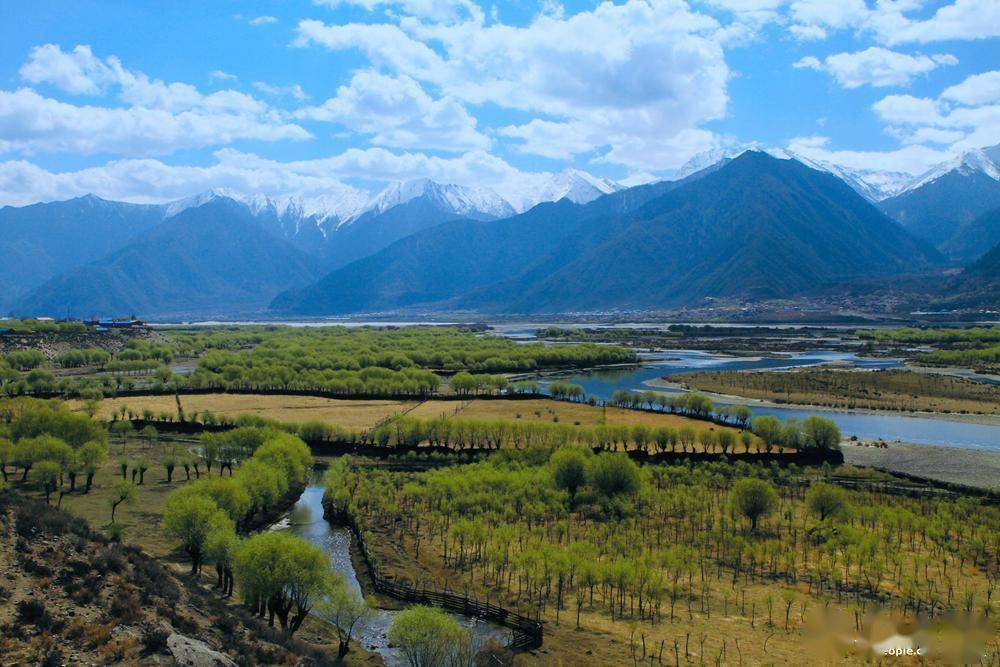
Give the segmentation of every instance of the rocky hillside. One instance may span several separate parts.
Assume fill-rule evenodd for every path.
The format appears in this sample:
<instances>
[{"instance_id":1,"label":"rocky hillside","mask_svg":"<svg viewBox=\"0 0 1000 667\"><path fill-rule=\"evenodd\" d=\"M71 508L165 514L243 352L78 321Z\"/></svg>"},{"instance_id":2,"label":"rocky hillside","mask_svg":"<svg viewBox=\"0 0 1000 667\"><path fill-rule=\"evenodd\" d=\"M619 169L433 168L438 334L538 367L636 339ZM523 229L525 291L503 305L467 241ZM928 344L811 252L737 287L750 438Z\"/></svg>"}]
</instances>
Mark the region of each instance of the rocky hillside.
<instances>
[{"instance_id":1,"label":"rocky hillside","mask_svg":"<svg viewBox=\"0 0 1000 667\"><path fill-rule=\"evenodd\" d=\"M175 574L136 548L112 542L89 529L85 522L11 491L0 491L0 652L4 664L59 665L141 664L158 665L317 665L333 663L327 656L337 654L334 647L319 647L288 639L238 606L226 603L214 592Z\"/></svg>"}]
</instances>

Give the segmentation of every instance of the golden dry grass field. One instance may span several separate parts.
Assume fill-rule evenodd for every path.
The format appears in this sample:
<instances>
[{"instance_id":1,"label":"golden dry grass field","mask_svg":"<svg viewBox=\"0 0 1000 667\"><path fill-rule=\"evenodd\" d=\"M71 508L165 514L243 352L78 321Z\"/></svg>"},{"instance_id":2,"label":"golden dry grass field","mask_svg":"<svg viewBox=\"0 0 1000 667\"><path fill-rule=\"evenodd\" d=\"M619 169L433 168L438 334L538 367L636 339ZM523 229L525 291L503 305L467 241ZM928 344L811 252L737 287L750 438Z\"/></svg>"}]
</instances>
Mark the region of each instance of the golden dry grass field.
<instances>
[{"instance_id":1,"label":"golden dry grass field","mask_svg":"<svg viewBox=\"0 0 1000 667\"><path fill-rule=\"evenodd\" d=\"M573 425L595 426L605 421L610 425L629 425L644 424L651 427L666 426L676 428L690 426L696 430L725 428L714 424L677 415L656 413L544 399L515 400L473 399L466 401L445 400L411 401L332 399L316 397L283 395L251 395L219 393L182 395L181 402L186 415L200 415L207 411L215 415L232 417L248 413L282 421L300 422L319 419L353 431L370 428L383 419L399 414L425 419L444 417L475 420L518 419L534 422L561 423ZM174 395L107 398L100 403L98 416L109 420L123 406L138 414L147 409L157 413L177 414ZM70 401L71 410L83 410L80 401Z\"/></svg>"}]
</instances>

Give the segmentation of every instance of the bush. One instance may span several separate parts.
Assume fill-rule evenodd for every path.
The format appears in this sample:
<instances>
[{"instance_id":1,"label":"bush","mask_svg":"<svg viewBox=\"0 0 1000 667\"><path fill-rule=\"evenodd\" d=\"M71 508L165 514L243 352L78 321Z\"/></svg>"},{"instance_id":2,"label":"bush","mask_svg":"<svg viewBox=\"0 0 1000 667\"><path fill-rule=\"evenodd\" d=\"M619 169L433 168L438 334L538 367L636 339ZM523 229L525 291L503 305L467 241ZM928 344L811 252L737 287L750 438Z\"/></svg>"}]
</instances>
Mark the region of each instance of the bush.
<instances>
[{"instance_id":1,"label":"bush","mask_svg":"<svg viewBox=\"0 0 1000 667\"><path fill-rule=\"evenodd\" d=\"M42 601L36 599L20 600L16 605L16 616L18 623L26 625L33 625L42 630L46 630L54 627L54 621Z\"/></svg>"}]
</instances>

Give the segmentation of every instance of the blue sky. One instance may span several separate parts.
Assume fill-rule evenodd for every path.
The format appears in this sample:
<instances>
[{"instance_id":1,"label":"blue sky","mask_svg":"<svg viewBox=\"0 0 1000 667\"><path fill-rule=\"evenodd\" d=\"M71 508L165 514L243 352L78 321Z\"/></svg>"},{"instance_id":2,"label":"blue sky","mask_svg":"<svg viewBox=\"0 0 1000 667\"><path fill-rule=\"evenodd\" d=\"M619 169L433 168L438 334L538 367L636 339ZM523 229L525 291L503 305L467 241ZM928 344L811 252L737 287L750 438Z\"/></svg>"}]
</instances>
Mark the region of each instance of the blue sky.
<instances>
[{"instance_id":1,"label":"blue sky","mask_svg":"<svg viewBox=\"0 0 1000 667\"><path fill-rule=\"evenodd\" d=\"M567 166L630 183L669 176L694 154L753 142L852 167L917 173L964 150L1000 142L1000 0L633 0L615 3L535 1L477 3L472 0L273 0L257 2L48 1L6 2L0 10L0 204L59 199L89 192L130 201L164 201L218 186L272 195L347 196L397 180L426 176L444 182L488 186L511 198Z\"/></svg>"}]
</instances>

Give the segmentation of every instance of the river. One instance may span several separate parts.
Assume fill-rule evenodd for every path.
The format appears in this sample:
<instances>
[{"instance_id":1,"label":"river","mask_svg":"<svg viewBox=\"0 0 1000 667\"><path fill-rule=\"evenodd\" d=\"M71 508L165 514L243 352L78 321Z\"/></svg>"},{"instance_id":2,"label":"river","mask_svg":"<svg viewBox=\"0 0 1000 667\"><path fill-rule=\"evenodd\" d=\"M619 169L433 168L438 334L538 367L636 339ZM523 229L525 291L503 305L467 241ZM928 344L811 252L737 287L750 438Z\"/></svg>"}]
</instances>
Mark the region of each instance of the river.
<instances>
[{"instance_id":1,"label":"river","mask_svg":"<svg viewBox=\"0 0 1000 667\"><path fill-rule=\"evenodd\" d=\"M567 373L543 378L543 386L554 379L581 384L588 394L607 400L619 389L635 391L652 390L668 393L682 393L682 388L649 386L649 381L682 373L711 370L726 370L783 369L833 363L848 364L867 369L893 368L902 365L899 359L861 357L848 352L824 350L790 353L785 357L737 357L692 350L662 350L642 355L643 363L628 367ZM773 415L783 420L790 417L801 418L816 414L832 419L845 437L854 436L866 440L900 441L920 444L1000 451L1000 424L978 423L940 417L816 408L801 408L759 405L745 400L755 415ZM712 397L719 404L735 404L743 402L734 398Z\"/></svg>"},{"instance_id":2,"label":"river","mask_svg":"<svg viewBox=\"0 0 1000 667\"><path fill-rule=\"evenodd\" d=\"M322 548L329 556L332 568L344 576L349 586L359 594L363 594L350 554L352 535L348 529L330 525L323 517L322 501L324 490L321 482L322 477L317 473L287 516L272 529L287 530ZM400 652L388 644L386 635L394 617L399 611L376 609L375 615L367 625L358 631L355 637L357 641L370 651L378 653L389 667L402 667L408 664ZM456 619L473 634L474 642L478 644L490 637L504 644L510 637L510 630L478 619L455 615Z\"/></svg>"}]
</instances>

